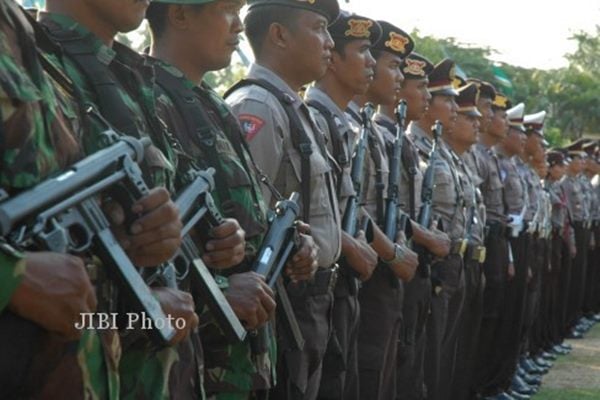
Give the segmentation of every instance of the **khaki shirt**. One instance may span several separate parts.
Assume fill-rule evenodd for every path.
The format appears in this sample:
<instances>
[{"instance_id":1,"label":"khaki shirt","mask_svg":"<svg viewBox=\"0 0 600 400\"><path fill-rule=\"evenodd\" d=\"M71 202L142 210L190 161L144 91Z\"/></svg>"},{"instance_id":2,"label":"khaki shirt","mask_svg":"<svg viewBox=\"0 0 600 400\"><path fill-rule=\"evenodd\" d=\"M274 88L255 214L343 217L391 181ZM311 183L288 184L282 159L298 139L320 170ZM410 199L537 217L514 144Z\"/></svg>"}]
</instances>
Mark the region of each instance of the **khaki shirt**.
<instances>
[{"instance_id":1,"label":"khaki shirt","mask_svg":"<svg viewBox=\"0 0 600 400\"><path fill-rule=\"evenodd\" d=\"M585 209L583 189L581 186L581 183L577 177L566 176L563 183L565 191L567 198L568 206L572 220L575 221L580 222L585 220Z\"/></svg>"},{"instance_id":2,"label":"khaki shirt","mask_svg":"<svg viewBox=\"0 0 600 400\"><path fill-rule=\"evenodd\" d=\"M593 215L593 219L597 221L600 220L600 175L597 175L593 177L591 181L593 189L595 194L594 199L595 197L595 202L593 207L592 210L596 210L595 211Z\"/></svg>"},{"instance_id":3,"label":"khaki shirt","mask_svg":"<svg viewBox=\"0 0 600 400\"><path fill-rule=\"evenodd\" d=\"M226 99L241 122L251 152L256 162L262 170L272 181L277 189L285 198L295 191L301 193L301 158L290 137L290 122L283 107L275 96L263 88L252 84L235 91ZM327 154L321 154L318 135L323 135L318 129L302 99L274 72L256 63L250 67L248 78L257 79L265 79L287 94L292 100L303 127L312 142L312 154L310 158L311 191L310 210L309 215L312 235L319 248L318 260L321 267L331 267L339 257L341 248L341 230L337 197L335 193L334 180ZM276 203L268 189L264 189L263 194L267 202ZM299 206L302 210L302 199Z\"/></svg>"},{"instance_id":4,"label":"khaki shirt","mask_svg":"<svg viewBox=\"0 0 600 400\"><path fill-rule=\"evenodd\" d=\"M526 184L522 179L515 163L514 159L505 156L501 151L497 151L500 170L500 175L501 179L504 183L504 201L506 205L508 214L515 215L520 215L526 205L525 204L527 194L526 189Z\"/></svg>"},{"instance_id":5,"label":"khaki shirt","mask_svg":"<svg viewBox=\"0 0 600 400\"><path fill-rule=\"evenodd\" d=\"M433 213L435 218L441 218L443 224L443 228L452 240L459 240L464 238L465 232L465 224L466 216L464 191L462 187L462 183L457 173L451 153L444 141L440 140L439 148L440 152L440 156L434 166L434 183L432 205L433 203ZM419 165L424 175L429 161L428 156L432 148L433 144L427 133L420 128L415 122L408 125L408 134L415 144L418 150L421 161Z\"/></svg>"},{"instance_id":6,"label":"khaki shirt","mask_svg":"<svg viewBox=\"0 0 600 400\"><path fill-rule=\"evenodd\" d=\"M361 188L364 208L375 222L377 214L377 177L376 158L380 159L382 191L382 198L384 202L387 197L387 190L389 178L389 167L388 158L383 133L373 122L372 127L369 133L369 143L367 145L367 150L365 160L365 166L364 181ZM360 118L359 107L355 102L350 102L347 111L348 116L361 126L362 124L362 119L356 119ZM385 210L380 210L383 217Z\"/></svg>"},{"instance_id":7,"label":"khaki shirt","mask_svg":"<svg viewBox=\"0 0 600 400\"><path fill-rule=\"evenodd\" d=\"M539 216L537 215L540 205L540 194L542 190L540 179L536 172L531 167L531 166L523 162L521 158L517 157L516 156L515 161L518 170L525 183L525 187L527 188L527 192L528 198L527 209L524 216L524 220L530 222L534 221L535 218L537 224Z\"/></svg>"},{"instance_id":8,"label":"khaki shirt","mask_svg":"<svg viewBox=\"0 0 600 400\"><path fill-rule=\"evenodd\" d=\"M580 184L583 190L584 202L584 220L593 220L593 215L595 211L593 207L595 202L594 201L594 189L590 180L586 175L582 173L579 177Z\"/></svg>"},{"instance_id":9,"label":"khaki shirt","mask_svg":"<svg viewBox=\"0 0 600 400\"><path fill-rule=\"evenodd\" d=\"M473 162L469 164L472 169L477 172L481 180L480 188L486 208L486 216L488 221L493 221L502 223L506 223L505 205L503 198L503 183L501 179L499 163L497 156L492 149L486 147L482 144L478 143L472 147L471 154L467 158L473 158Z\"/></svg>"},{"instance_id":10,"label":"khaki shirt","mask_svg":"<svg viewBox=\"0 0 600 400\"><path fill-rule=\"evenodd\" d=\"M481 192L479 188L482 182L482 178L478 175L474 166L475 159L470 152L467 152L459 158L460 162L457 163L464 189L467 217L468 219L470 215L474 216L471 222L471 231L469 239L470 244L479 245L483 245L485 239L486 207ZM467 225L470 223L467 218ZM472 212L470 209L474 207Z\"/></svg>"},{"instance_id":11,"label":"khaki shirt","mask_svg":"<svg viewBox=\"0 0 600 400\"><path fill-rule=\"evenodd\" d=\"M338 131L331 132L326 117L319 112L316 108L309 107L317 125L325 135L327 147L328 151L337 159L333 146L333 141L332 136L337 135L343 147L342 149L348 161L347 165L340 165L341 171L338 175L336 184L340 213L343 215L348 199L356 193L351 179L351 161L356 139L358 135L356 128L351 125L344 111L340 109L326 93L316 87L310 87L307 92L305 98L307 102L312 101L317 101L328 109L332 114Z\"/></svg>"},{"instance_id":12,"label":"khaki shirt","mask_svg":"<svg viewBox=\"0 0 600 400\"><path fill-rule=\"evenodd\" d=\"M423 177L423 173L419 165L419 156L416 148L406 131L402 147L402 153L400 173L398 185L399 189L398 204L400 210L409 215L412 219L416 221L421 203L421 193ZM388 143L392 144L396 134L396 131L390 131L389 127L394 126L395 129L395 121L383 114L376 114L375 121L384 133L385 138ZM410 215L410 175L412 174L414 181L414 215Z\"/></svg>"}]
</instances>

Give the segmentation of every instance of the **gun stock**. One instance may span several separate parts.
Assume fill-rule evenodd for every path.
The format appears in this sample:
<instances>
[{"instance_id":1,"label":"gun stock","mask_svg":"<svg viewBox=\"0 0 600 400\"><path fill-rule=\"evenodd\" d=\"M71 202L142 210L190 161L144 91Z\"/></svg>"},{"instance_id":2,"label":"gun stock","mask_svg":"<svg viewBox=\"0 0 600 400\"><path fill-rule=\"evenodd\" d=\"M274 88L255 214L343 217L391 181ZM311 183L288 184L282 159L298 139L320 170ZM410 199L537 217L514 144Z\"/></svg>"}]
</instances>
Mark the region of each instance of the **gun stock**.
<instances>
[{"instance_id":1,"label":"gun stock","mask_svg":"<svg viewBox=\"0 0 600 400\"><path fill-rule=\"evenodd\" d=\"M221 224L224 220L215 205L210 193L214 187L214 169L210 168L204 171L190 171L187 179L192 181L181 193L176 200L176 204L180 212L184 227L182 231L182 246L173 258L172 262L181 279L189 274L192 293L196 300L196 308L200 310L205 304L213 316L216 322L229 342L234 343L245 339L247 332L231 307L210 271L201 258L201 254L192 237L191 230L195 227L206 230Z\"/></svg>"},{"instance_id":2,"label":"gun stock","mask_svg":"<svg viewBox=\"0 0 600 400\"><path fill-rule=\"evenodd\" d=\"M148 190L137 162L142 160L145 147L150 144L149 139L137 139L130 137L118 137L114 131L110 130L104 134L110 140L118 139L111 145L81 160L57 177L48 179L33 188L0 203L0 233L13 247L76 254L90 252L99 257L106 270L108 278L116 282L122 295L132 304L128 311L143 313L152 321L152 328L145 331L155 344L163 347L174 337L175 331L169 323L158 302L110 230L110 224L98 202L98 197L107 192L120 193L120 197L127 195L131 203L147 194ZM124 209L128 209L128 204L124 204Z\"/></svg>"},{"instance_id":3,"label":"gun stock","mask_svg":"<svg viewBox=\"0 0 600 400\"><path fill-rule=\"evenodd\" d=\"M406 115L407 105L405 100L401 100L395 111L397 122L396 129L396 133L393 144L393 148L390 160L390 171L388 183L388 193L386 201L384 227L384 233L389 239L395 242L398 228L398 214L399 192L399 185L402 149L404 138L404 126Z\"/></svg>"},{"instance_id":4,"label":"gun stock","mask_svg":"<svg viewBox=\"0 0 600 400\"><path fill-rule=\"evenodd\" d=\"M296 347L301 350L304 346L304 339L302 334L282 279L281 275L283 268L295 246L297 234L295 226L295 222L299 214L299 208L298 204L299 194L294 191L288 200L280 200L275 207L275 216L264 239L252 270L263 276L271 288L277 292L278 304L281 308L280 316L286 328L291 335ZM258 332L259 337L265 338L265 332Z\"/></svg>"},{"instance_id":5,"label":"gun stock","mask_svg":"<svg viewBox=\"0 0 600 400\"><path fill-rule=\"evenodd\" d=\"M353 185L356 194L349 198L344 213L342 220L342 229L353 237L356 236L360 204L362 204L362 195L363 197L362 183L364 179L364 166L368 137L371 126L371 120L375 111L374 106L370 103L366 103L361 111L361 115L363 122L358 142L352 159L351 178Z\"/></svg>"},{"instance_id":6,"label":"gun stock","mask_svg":"<svg viewBox=\"0 0 600 400\"><path fill-rule=\"evenodd\" d=\"M432 128L433 142L432 150L429 155L429 162L423 178L421 196L421 205L418 217L418 223L426 229L431 229L432 219L432 205L434 182L435 165L439 156L439 142L442 132L442 124L437 120ZM413 249L419 254L419 270L422 277L429 277L430 273L432 258L430 253L423 246L414 244Z\"/></svg>"}]
</instances>

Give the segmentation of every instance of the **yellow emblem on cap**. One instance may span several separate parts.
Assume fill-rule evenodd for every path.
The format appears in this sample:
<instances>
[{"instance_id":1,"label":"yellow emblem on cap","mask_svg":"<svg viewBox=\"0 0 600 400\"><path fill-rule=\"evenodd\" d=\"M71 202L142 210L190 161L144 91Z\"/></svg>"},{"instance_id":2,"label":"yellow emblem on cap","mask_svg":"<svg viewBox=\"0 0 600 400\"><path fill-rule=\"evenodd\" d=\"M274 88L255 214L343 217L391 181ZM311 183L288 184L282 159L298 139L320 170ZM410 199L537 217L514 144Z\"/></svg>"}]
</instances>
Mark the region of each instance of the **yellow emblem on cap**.
<instances>
[{"instance_id":1,"label":"yellow emblem on cap","mask_svg":"<svg viewBox=\"0 0 600 400\"><path fill-rule=\"evenodd\" d=\"M451 81L454 81L456 76L455 67L455 65L454 65L450 68L449 73L449 75L448 75Z\"/></svg>"},{"instance_id":2,"label":"yellow emblem on cap","mask_svg":"<svg viewBox=\"0 0 600 400\"><path fill-rule=\"evenodd\" d=\"M497 93L493 102L493 105L502 108L506 108L508 99L507 97L498 94Z\"/></svg>"},{"instance_id":3,"label":"yellow emblem on cap","mask_svg":"<svg viewBox=\"0 0 600 400\"><path fill-rule=\"evenodd\" d=\"M371 34L370 29L374 22L368 20L358 19L351 19L348 21L349 29L345 31L345 36L349 36L359 38L363 37L365 38L369 38Z\"/></svg>"},{"instance_id":4,"label":"yellow emblem on cap","mask_svg":"<svg viewBox=\"0 0 600 400\"><path fill-rule=\"evenodd\" d=\"M406 59L405 62L404 72L411 75L418 76L424 76L426 75L425 70L425 68L427 64L425 61L412 59Z\"/></svg>"},{"instance_id":5,"label":"yellow emblem on cap","mask_svg":"<svg viewBox=\"0 0 600 400\"><path fill-rule=\"evenodd\" d=\"M295 0L301 2L306 2L310 4L313 4L317 1L315 0Z\"/></svg>"},{"instance_id":6,"label":"yellow emblem on cap","mask_svg":"<svg viewBox=\"0 0 600 400\"><path fill-rule=\"evenodd\" d=\"M406 49L406 45L411 41L407 37L395 32L390 32L389 37L391 38L385 42L385 46L397 52L404 53Z\"/></svg>"},{"instance_id":7,"label":"yellow emblem on cap","mask_svg":"<svg viewBox=\"0 0 600 400\"><path fill-rule=\"evenodd\" d=\"M454 79L452 81L452 85L455 89L459 89L461 86L463 82L462 80L456 77L454 77Z\"/></svg>"}]
</instances>

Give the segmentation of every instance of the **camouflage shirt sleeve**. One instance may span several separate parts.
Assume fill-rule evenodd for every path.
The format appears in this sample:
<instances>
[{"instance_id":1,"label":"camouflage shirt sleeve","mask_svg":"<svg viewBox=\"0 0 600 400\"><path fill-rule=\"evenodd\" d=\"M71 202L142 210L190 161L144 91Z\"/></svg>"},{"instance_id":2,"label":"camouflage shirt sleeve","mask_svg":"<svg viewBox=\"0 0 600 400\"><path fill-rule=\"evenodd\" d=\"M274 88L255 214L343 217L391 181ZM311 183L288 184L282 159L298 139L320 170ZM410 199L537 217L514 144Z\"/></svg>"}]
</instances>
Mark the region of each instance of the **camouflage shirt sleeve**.
<instances>
[{"instance_id":1,"label":"camouflage shirt sleeve","mask_svg":"<svg viewBox=\"0 0 600 400\"><path fill-rule=\"evenodd\" d=\"M7 306L14 292L20 283L25 271L25 258L23 254L17 253L11 253L0 251L0 313Z\"/></svg>"}]
</instances>

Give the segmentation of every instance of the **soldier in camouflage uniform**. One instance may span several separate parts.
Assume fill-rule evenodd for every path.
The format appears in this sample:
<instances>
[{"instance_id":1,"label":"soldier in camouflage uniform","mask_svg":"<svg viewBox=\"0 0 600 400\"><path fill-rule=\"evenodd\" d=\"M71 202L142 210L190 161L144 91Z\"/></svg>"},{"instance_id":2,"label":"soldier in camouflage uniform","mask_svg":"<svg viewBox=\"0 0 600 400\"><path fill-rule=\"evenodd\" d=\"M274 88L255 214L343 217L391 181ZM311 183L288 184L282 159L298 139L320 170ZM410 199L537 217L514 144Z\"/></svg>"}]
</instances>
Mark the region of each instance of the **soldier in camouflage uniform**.
<instances>
[{"instance_id":1,"label":"soldier in camouflage uniform","mask_svg":"<svg viewBox=\"0 0 600 400\"><path fill-rule=\"evenodd\" d=\"M73 326L80 318L80 313L95 311L96 301L93 287L85 271L83 259L69 255L45 252L22 252L14 250L0 239L0 327L3 359L0 375L0 397L56 397L83 398L85 393L99 398L118 399L118 375L105 360L100 338L95 330L80 332ZM62 110L51 80L43 70L37 54L33 28L15 2L11 0L0 3L0 187L12 196L41 182L48 176L59 171L80 157L80 149L69 117ZM60 359L60 350L65 350L67 346L77 346L78 342L83 344L66 370L57 373L55 369Z\"/></svg>"},{"instance_id":2,"label":"soldier in camouflage uniform","mask_svg":"<svg viewBox=\"0 0 600 400\"><path fill-rule=\"evenodd\" d=\"M142 226L132 226L125 240L129 242L128 252L137 266L155 266L170 258L179 245L181 221L167 189L174 190L177 143L156 117L153 85L153 71L140 56L112 40L118 31L126 32L137 27L144 17L147 5L143 2L129 1L125 4L119 1L68 2L61 0L47 1L48 12L41 15L41 21L52 37L64 47L64 57L55 57L54 61L74 83L77 90L77 101L81 104L94 103L109 123L124 134L139 137L148 134L157 146L147 153L142 167L148 182L158 186L151 191L153 200L147 203L150 212ZM122 397L165 398L172 396L200 397L202 389L196 366L200 361L200 344L186 339L180 345L185 351L187 361L183 361L175 347L169 347L157 352L151 349L146 339L127 344L119 363ZM204 256L206 262L229 266L239 263L243 255L243 233L235 220L227 220L224 224L211 232L214 239L205 244L217 249ZM168 314L184 317L188 324L178 333L173 342L181 342L198 321L193 309L193 302L188 293L166 288L155 288L154 292ZM86 152L92 152L102 145L99 135L106 127L96 119L87 123L82 139ZM168 386L167 381L171 372L184 370L186 374L179 378L184 384ZM231 249L225 257L222 246ZM149 232L139 234L139 228Z\"/></svg>"},{"instance_id":3,"label":"soldier in camouflage uniform","mask_svg":"<svg viewBox=\"0 0 600 400\"><path fill-rule=\"evenodd\" d=\"M202 80L206 72L226 67L243 28L239 15L242 1L180 0L157 0L148 8L147 15L153 35L153 41L149 61L155 66L157 73L157 99L159 115L178 138L186 152L199 166L216 168L216 188L214 196L216 205L225 216L237 218L246 234L246 245L244 261L233 269L221 272L219 282L227 282L225 293L235 312L250 331L265 324L273 314L275 304L272 291L259 275L249 271L260 246L267 226L266 207L259 184L259 172L246 146L239 123L223 100ZM275 344L270 342L268 348L258 349L251 346L251 336L244 343L230 344L202 314L203 322L199 334L204 346L205 368L205 389L209 397L228 399L247 399L252 396L263 397L274 381ZM312 238L303 235L303 244L293 259L287 272L293 280L302 280L309 277L315 258ZM200 129L207 129L210 141L203 133ZM266 328L262 333L272 335Z\"/></svg>"}]
</instances>

